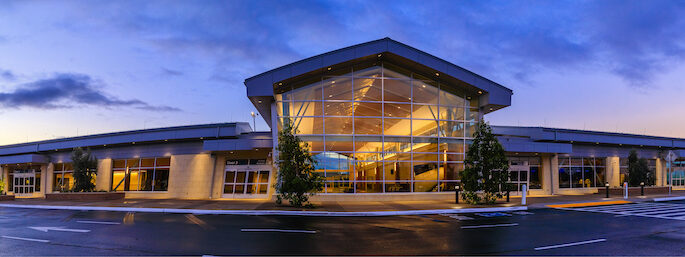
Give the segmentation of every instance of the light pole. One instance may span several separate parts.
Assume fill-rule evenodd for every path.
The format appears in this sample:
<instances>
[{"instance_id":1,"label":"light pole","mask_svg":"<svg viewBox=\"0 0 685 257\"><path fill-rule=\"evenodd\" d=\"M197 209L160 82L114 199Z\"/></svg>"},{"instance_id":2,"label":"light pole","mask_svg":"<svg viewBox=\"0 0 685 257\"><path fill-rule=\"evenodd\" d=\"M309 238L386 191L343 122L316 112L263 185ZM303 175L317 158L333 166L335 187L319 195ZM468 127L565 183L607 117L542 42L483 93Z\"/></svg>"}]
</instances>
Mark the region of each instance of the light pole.
<instances>
[{"instance_id":1,"label":"light pole","mask_svg":"<svg viewBox=\"0 0 685 257\"><path fill-rule=\"evenodd\" d=\"M256 116L260 115L258 114L253 111L252 111L250 115L252 116L253 120L253 128L255 132L256 130Z\"/></svg>"}]
</instances>

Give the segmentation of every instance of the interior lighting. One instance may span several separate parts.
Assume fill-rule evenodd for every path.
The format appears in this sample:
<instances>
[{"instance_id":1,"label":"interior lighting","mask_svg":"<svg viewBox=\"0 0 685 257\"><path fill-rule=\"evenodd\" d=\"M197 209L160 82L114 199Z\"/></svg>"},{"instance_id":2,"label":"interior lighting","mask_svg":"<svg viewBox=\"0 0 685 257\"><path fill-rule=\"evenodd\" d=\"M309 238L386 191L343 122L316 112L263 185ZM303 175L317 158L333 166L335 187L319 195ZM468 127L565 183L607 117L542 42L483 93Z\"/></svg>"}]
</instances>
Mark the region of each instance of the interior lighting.
<instances>
[{"instance_id":1,"label":"interior lighting","mask_svg":"<svg viewBox=\"0 0 685 257\"><path fill-rule=\"evenodd\" d=\"M258 100L258 103L262 103L262 100Z\"/></svg>"},{"instance_id":2,"label":"interior lighting","mask_svg":"<svg viewBox=\"0 0 685 257\"><path fill-rule=\"evenodd\" d=\"M426 85L422 85L423 88L426 88Z\"/></svg>"},{"instance_id":3,"label":"interior lighting","mask_svg":"<svg viewBox=\"0 0 685 257\"><path fill-rule=\"evenodd\" d=\"M332 95L327 96L330 98L332 98Z\"/></svg>"}]
</instances>

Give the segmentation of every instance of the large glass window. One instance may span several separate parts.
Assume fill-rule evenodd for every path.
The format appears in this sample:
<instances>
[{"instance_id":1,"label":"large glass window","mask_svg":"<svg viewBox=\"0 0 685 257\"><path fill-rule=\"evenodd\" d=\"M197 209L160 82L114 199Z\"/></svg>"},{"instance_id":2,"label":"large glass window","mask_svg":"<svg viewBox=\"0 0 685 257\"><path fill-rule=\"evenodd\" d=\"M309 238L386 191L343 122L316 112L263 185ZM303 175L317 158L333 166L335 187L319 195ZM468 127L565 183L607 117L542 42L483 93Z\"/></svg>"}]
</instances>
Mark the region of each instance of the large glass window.
<instances>
[{"instance_id":1,"label":"large glass window","mask_svg":"<svg viewBox=\"0 0 685 257\"><path fill-rule=\"evenodd\" d=\"M157 158L123 159L113 160L112 184L110 189L113 191L168 191L168 184L170 165L170 157L160 157Z\"/></svg>"},{"instance_id":2,"label":"large glass window","mask_svg":"<svg viewBox=\"0 0 685 257\"><path fill-rule=\"evenodd\" d=\"M479 117L477 97L470 95L456 86L442 83L387 63L365 63L356 66L346 72L332 71L317 81L279 89L276 97L278 109L279 130L287 120L291 120L298 134L309 145L311 153L317 162L316 171L326 178L324 193L375 193L452 191L459 180L459 174L462 170L465 150Z\"/></svg>"},{"instance_id":3,"label":"large glass window","mask_svg":"<svg viewBox=\"0 0 685 257\"><path fill-rule=\"evenodd\" d=\"M73 174L73 168L72 163L53 163L53 191L63 192L68 191L72 189L74 183Z\"/></svg>"},{"instance_id":4,"label":"large glass window","mask_svg":"<svg viewBox=\"0 0 685 257\"><path fill-rule=\"evenodd\" d=\"M569 156L561 157L558 158L559 168L559 188L584 188L603 187L605 182L606 172L605 158L581 157L567 157Z\"/></svg>"}]
</instances>

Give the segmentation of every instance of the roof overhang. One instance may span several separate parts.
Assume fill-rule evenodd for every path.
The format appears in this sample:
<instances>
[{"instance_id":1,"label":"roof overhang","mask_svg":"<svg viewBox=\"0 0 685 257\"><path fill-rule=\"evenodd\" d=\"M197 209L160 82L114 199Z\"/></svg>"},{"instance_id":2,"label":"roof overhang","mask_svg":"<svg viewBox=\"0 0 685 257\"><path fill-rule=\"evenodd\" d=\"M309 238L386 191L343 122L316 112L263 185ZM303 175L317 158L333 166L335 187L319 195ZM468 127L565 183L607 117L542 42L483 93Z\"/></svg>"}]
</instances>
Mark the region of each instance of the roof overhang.
<instances>
[{"instance_id":1,"label":"roof overhang","mask_svg":"<svg viewBox=\"0 0 685 257\"><path fill-rule=\"evenodd\" d=\"M252 77L245 80L248 97L268 124L271 126L271 104L274 99L274 90L281 84L311 76L324 75L331 67L333 71L338 66L348 65L374 58L382 58L387 61L398 63L399 62L416 72L424 73L428 77L464 87L467 91L479 92L480 109L485 113L491 112L511 105L512 90L454 64L389 38L384 38L333 51L312 57L277 68Z\"/></svg>"},{"instance_id":2,"label":"roof overhang","mask_svg":"<svg viewBox=\"0 0 685 257\"><path fill-rule=\"evenodd\" d=\"M35 154L24 154L22 155L4 156L0 156L0 164L10 164L31 163L47 163L49 162L49 158L43 155Z\"/></svg>"}]
</instances>

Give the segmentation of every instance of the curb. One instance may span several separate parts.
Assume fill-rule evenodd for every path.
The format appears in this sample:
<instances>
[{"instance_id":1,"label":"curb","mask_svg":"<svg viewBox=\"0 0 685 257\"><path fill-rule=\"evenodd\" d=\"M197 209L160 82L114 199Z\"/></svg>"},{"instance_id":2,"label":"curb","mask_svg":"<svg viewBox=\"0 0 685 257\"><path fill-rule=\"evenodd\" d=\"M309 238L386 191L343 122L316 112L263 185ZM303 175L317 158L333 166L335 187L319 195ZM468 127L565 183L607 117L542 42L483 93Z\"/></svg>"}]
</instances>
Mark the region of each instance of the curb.
<instances>
[{"instance_id":1,"label":"curb","mask_svg":"<svg viewBox=\"0 0 685 257\"><path fill-rule=\"evenodd\" d=\"M654 198L653 201L655 202L670 201L681 200L685 200L685 196L678 196L676 197L672 197Z\"/></svg>"},{"instance_id":2,"label":"curb","mask_svg":"<svg viewBox=\"0 0 685 257\"><path fill-rule=\"evenodd\" d=\"M270 210L217 210L195 209L179 209L157 208L108 207L90 206L62 206L40 205L1 204L0 207L15 208L40 209L61 210L96 211L131 212L158 213L189 214L208 214L231 215L254 215L258 216L267 215L308 216L350 217L387 216L412 215L449 214L492 212L521 211L529 209L527 206L507 207L477 208L453 209L416 210L400 211L380 211L358 212L339 212L317 211L292 211Z\"/></svg>"}]
</instances>

